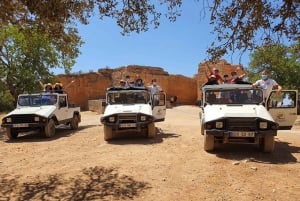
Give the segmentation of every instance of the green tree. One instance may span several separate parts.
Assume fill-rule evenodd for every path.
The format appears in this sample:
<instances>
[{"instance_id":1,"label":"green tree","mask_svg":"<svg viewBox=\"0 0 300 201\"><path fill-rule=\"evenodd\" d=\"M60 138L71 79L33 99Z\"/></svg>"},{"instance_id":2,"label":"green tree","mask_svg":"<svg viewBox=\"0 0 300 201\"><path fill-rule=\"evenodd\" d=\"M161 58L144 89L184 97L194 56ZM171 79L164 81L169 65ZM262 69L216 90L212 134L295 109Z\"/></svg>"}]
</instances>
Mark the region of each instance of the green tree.
<instances>
[{"instance_id":1,"label":"green tree","mask_svg":"<svg viewBox=\"0 0 300 201\"><path fill-rule=\"evenodd\" d=\"M14 100L10 93L9 92L7 88L6 83L0 80L0 98L1 96L0 101L0 113L2 112L6 112L10 111L14 108L15 104L14 106Z\"/></svg>"},{"instance_id":2,"label":"green tree","mask_svg":"<svg viewBox=\"0 0 300 201\"><path fill-rule=\"evenodd\" d=\"M176 17L180 15L180 11L179 9L182 3L182 0L161 0L157 2L149 0L121 0L82 0L50 0L46 1L36 0L2 0L0 3L0 22L5 25L10 24L17 25L15 24L39 25L41 31L46 31L50 33L51 37L60 38L64 33L64 26L67 24L72 25L75 29L77 22L87 24L90 17L96 13L98 13L101 21L106 17L114 19L119 27L122 29L122 33L125 34L132 32L138 32L146 31L151 27L156 28L159 26L162 13L159 12L160 8L165 6L168 11L163 14L171 21L175 21Z\"/></svg>"},{"instance_id":3,"label":"green tree","mask_svg":"<svg viewBox=\"0 0 300 201\"><path fill-rule=\"evenodd\" d=\"M66 25L72 25L73 31L77 32L76 25L78 23L88 24L89 17L97 13L101 20L107 17L115 20L117 25L121 28L121 34L127 34L134 32L140 33L151 28L157 28L160 24L160 19L163 14L171 21L176 21L177 17L181 14L180 8L182 4L183 0L162 0L158 1L144 0L87 0L83 1L77 0L51 0L47 1L35 0L2 0L0 3L0 21L2 25L38 25L40 31L48 32L51 38L63 39ZM288 39L295 42L300 36L300 4L299 0L234 0L229 1L221 0L195 0L201 3L205 13L207 8L210 12L210 21L214 28L213 32L216 36L216 40L208 50L212 60L217 59L230 52L252 50L262 45L266 41L274 41L278 42L279 39ZM164 12L160 12L162 7L166 8Z\"/></svg>"},{"instance_id":4,"label":"green tree","mask_svg":"<svg viewBox=\"0 0 300 201\"><path fill-rule=\"evenodd\" d=\"M210 53L212 59L217 59L226 54L237 51L243 52L247 50L253 50L267 43L277 43L280 41L289 40L296 43L300 36L300 4L299 0L232 0L230 1L218 0L207 1L209 6L211 23L214 27L213 34L216 34L217 38L216 42L212 44L212 47L208 49L208 53Z\"/></svg>"},{"instance_id":5,"label":"green tree","mask_svg":"<svg viewBox=\"0 0 300 201\"><path fill-rule=\"evenodd\" d=\"M151 27L156 28L159 26L159 20L162 14L156 10L158 5L167 5L168 12L166 14L170 21L175 21L180 12L176 8L181 6L181 0L165 0L155 4L150 1L145 0L141 1L131 0L122 1L112 0L88 0L84 1L78 0L51 0L47 1L35 0L2 0L0 3L0 22L2 26L0 32L0 79L6 81L8 89L14 98L19 94L25 92L32 92L38 88L37 80L47 81L51 79L52 74L50 70L53 68L64 68L67 74L75 62L75 58L80 54L78 47L82 45L81 37L78 34L77 23L88 24L88 19L97 12L102 20L107 16L116 20L117 25L121 27L121 34L127 34L134 32L140 33L147 30Z\"/></svg>"},{"instance_id":6,"label":"green tree","mask_svg":"<svg viewBox=\"0 0 300 201\"><path fill-rule=\"evenodd\" d=\"M300 42L290 47L280 44L271 44L260 47L251 54L249 68L248 67L249 73L249 77L252 82L256 81L256 80L260 79L260 72L266 69L270 72L271 76L275 80L286 89L300 89L300 81L299 77L300 71L300 54L299 52Z\"/></svg>"},{"instance_id":7,"label":"green tree","mask_svg":"<svg viewBox=\"0 0 300 201\"><path fill-rule=\"evenodd\" d=\"M77 47L77 42L73 40L67 47L65 47L57 41L49 37L46 33L42 34L34 27L20 27L10 25L6 26L3 26L0 32L0 76L1 80L6 82L7 87L12 96L16 99L20 93L26 92L30 93L41 89L39 82L39 80L50 80L52 75L51 69L54 68L60 67L65 69L65 71L69 71L71 67L74 63L79 51ZM67 36L72 37L73 33L69 35L65 34ZM63 48L71 48L66 50Z\"/></svg>"}]
</instances>

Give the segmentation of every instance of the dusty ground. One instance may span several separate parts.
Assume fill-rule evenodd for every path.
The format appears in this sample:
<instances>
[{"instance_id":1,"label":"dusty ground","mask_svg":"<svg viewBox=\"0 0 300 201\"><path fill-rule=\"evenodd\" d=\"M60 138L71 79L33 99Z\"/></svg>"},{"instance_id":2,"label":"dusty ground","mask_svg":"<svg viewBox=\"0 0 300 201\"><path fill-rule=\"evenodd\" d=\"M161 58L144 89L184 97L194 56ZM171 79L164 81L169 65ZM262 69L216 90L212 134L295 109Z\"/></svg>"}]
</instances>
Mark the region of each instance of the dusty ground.
<instances>
[{"instance_id":1,"label":"dusty ground","mask_svg":"<svg viewBox=\"0 0 300 201\"><path fill-rule=\"evenodd\" d=\"M127 200L159 201L224 200L270 200L295 201L300 199L300 126L295 126L291 131L280 131L276 139L276 148L274 154L267 154L259 152L257 147L250 145L239 145L221 146L216 152L208 153L203 150L203 138L199 133L198 107L189 106L181 106L167 110L166 121L155 124L159 133L155 139L147 139L137 136L114 140L108 143L103 140L103 126L99 123L100 115L92 112L83 112L79 131L74 132L62 127L58 129L55 137L51 139L45 139L35 133L23 136L13 141L8 141L3 131L0 131L0 201L9 200Z\"/></svg>"}]
</instances>

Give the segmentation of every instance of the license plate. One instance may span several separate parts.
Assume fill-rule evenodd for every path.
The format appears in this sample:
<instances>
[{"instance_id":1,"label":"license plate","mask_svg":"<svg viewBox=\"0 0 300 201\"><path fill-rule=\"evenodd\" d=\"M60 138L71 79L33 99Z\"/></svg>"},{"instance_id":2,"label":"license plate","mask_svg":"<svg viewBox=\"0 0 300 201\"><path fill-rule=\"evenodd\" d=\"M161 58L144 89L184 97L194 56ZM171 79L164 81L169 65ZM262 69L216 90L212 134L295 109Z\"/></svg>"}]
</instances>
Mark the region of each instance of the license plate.
<instances>
[{"instance_id":1,"label":"license plate","mask_svg":"<svg viewBox=\"0 0 300 201\"><path fill-rule=\"evenodd\" d=\"M254 132L250 132L238 131L233 131L235 132L230 132L230 136L233 137L254 137L255 135L255 133Z\"/></svg>"},{"instance_id":2,"label":"license plate","mask_svg":"<svg viewBox=\"0 0 300 201\"><path fill-rule=\"evenodd\" d=\"M122 128L127 128L136 127L136 123L122 123L124 124L120 124L119 127Z\"/></svg>"},{"instance_id":3,"label":"license plate","mask_svg":"<svg viewBox=\"0 0 300 201\"><path fill-rule=\"evenodd\" d=\"M13 127L18 128L24 127L28 127L29 125L26 123L22 123L18 124L13 124Z\"/></svg>"}]
</instances>

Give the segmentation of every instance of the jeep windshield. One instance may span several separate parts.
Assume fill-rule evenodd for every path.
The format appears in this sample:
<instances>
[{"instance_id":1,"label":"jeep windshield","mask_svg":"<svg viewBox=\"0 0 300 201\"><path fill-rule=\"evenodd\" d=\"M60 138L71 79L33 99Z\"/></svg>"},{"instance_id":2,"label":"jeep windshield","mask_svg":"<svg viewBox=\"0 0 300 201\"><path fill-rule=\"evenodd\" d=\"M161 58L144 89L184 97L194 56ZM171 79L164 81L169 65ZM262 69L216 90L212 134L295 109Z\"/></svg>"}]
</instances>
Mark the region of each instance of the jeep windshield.
<instances>
[{"instance_id":1,"label":"jeep windshield","mask_svg":"<svg viewBox=\"0 0 300 201\"><path fill-rule=\"evenodd\" d=\"M40 95L20 95L18 99L18 105L21 106L34 106L51 105L55 105L57 102L57 95L51 94L46 94L42 95L38 94Z\"/></svg>"},{"instance_id":2,"label":"jeep windshield","mask_svg":"<svg viewBox=\"0 0 300 201\"><path fill-rule=\"evenodd\" d=\"M145 104L149 102L150 100L149 94L148 92L144 90L140 91L134 90L123 90L118 91L110 91L107 95L107 102L112 105L115 104Z\"/></svg>"},{"instance_id":3,"label":"jeep windshield","mask_svg":"<svg viewBox=\"0 0 300 201\"><path fill-rule=\"evenodd\" d=\"M227 104L225 105L232 104L259 104L263 102L263 95L262 90L258 89L244 89L240 89L236 88L232 89L226 89L222 88L224 89L211 89L205 90L205 99L204 101L209 104Z\"/></svg>"}]
</instances>

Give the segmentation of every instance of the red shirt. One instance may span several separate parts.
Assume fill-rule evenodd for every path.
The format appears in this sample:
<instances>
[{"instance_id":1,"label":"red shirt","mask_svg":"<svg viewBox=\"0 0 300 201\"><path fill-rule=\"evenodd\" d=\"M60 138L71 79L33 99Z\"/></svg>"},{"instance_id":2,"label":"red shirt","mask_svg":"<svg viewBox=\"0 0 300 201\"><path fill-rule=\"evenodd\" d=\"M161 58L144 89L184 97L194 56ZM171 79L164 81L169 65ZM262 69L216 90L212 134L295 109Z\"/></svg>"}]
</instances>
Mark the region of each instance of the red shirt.
<instances>
[{"instance_id":1,"label":"red shirt","mask_svg":"<svg viewBox=\"0 0 300 201\"><path fill-rule=\"evenodd\" d=\"M211 75L215 75L217 81L222 80L221 76L218 74L214 74L212 71L210 74L211 77Z\"/></svg>"}]
</instances>

